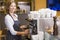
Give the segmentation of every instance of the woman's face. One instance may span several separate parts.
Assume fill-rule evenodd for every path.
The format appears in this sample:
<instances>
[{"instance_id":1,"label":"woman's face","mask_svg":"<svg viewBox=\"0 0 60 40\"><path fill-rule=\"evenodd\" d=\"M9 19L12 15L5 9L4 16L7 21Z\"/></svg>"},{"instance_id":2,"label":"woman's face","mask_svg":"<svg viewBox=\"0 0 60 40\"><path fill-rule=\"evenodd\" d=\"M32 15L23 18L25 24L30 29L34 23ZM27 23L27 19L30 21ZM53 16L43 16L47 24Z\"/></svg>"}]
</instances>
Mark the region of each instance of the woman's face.
<instances>
[{"instance_id":1,"label":"woman's face","mask_svg":"<svg viewBox=\"0 0 60 40\"><path fill-rule=\"evenodd\" d=\"M13 4L12 2L9 8L9 10L12 14L13 13L16 11L16 5L13 1Z\"/></svg>"}]
</instances>

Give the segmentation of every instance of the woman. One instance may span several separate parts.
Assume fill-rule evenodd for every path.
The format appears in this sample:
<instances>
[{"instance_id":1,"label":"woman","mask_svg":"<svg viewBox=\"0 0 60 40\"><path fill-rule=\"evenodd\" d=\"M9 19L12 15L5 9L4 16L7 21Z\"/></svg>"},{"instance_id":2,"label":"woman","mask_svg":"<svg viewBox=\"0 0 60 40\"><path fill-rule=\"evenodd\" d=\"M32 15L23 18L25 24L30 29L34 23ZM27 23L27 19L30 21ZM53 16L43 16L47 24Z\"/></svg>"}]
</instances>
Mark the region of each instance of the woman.
<instances>
[{"instance_id":1,"label":"woman","mask_svg":"<svg viewBox=\"0 0 60 40\"><path fill-rule=\"evenodd\" d=\"M20 27L20 22L18 21L18 17L15 13L16 9L16 5L15 2L12 2L8 3L7 7L8 5L7 10L8 13L5 17L5 23L8 30L7 32L6 39L7 40L22 40L21 37L21 35L25 35L28 34L27 30L23 31L25 32L20 32L20 28L19 25Z\"/></svg>"}]
</instances>

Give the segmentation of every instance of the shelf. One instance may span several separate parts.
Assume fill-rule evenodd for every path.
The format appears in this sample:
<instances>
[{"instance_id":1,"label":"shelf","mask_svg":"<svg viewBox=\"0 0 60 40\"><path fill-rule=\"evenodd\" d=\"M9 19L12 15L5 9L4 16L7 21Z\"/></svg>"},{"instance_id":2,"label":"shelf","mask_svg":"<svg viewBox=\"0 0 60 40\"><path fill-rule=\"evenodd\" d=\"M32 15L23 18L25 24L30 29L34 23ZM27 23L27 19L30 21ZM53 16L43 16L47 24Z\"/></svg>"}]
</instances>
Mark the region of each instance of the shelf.
<instances>
[{"instance_id":1,"label":"shelf","mask_svg":"<svg viewBox=\"0 0 60 40\"><path fill-rule=\"evenodd\" d=\"M5 5L6 1L7 0L0 0L0 13L6 13Z\"/></svg>"},{"instance_id":2,"label":"shelf","mask_svg":"<svg viewBox=\"0 0 60 40\"><path fill-rule=\"evenodd\" d=\"M5 10L0 10L0 12L3 11Z\"/></svg>"}]
</instances>

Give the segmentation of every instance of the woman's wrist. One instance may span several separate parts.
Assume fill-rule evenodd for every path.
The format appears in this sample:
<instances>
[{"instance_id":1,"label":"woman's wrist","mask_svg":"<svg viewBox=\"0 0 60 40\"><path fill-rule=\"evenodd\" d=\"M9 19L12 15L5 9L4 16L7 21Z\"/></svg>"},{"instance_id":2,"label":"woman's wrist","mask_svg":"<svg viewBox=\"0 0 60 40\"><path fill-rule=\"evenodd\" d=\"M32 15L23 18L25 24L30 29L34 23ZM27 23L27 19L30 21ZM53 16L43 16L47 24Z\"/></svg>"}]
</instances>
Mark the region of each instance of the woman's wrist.
<instances>
[{"instance_id":1,"label":"woman's wrist","mask_svg":"<svg viewBox=\"0 0 60 40\"><path fill-rule=\"evenodd\" d=\"M16 36L17 35L25 35L25 32L17 32Z\"/></svg>"}]
</instances>

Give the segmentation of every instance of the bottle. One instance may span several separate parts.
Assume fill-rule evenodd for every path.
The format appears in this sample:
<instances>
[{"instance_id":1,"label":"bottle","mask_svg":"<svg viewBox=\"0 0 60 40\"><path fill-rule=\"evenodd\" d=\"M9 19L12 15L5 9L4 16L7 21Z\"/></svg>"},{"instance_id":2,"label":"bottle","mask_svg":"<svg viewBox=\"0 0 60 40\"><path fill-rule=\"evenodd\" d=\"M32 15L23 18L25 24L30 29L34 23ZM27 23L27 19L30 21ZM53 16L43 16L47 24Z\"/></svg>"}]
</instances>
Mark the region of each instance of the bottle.
<instances>
[{"instance_id":1,"label":"bottle","mask_svg":"<svg viewBox=\"0 0 60 40\"><path fill-rule=\"evenodd\" d=\"M58 27L56 23L56 21L57 17L53 17L54 22L53 29L53 35L56 36L58 35Z\"/></svg>"}]
</instances>

